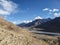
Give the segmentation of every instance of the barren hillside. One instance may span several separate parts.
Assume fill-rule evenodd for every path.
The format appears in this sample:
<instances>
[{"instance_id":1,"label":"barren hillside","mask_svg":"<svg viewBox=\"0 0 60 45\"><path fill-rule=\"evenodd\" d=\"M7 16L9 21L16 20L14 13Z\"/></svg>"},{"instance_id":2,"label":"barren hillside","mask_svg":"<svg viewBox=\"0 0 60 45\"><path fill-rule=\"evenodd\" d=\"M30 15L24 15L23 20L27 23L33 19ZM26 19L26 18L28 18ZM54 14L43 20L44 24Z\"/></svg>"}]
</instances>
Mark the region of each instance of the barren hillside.
<instances>
[{"instance_id":1,"label":"barren hillside","mask_svg":"<svg viewBox=\"0 0 60 45\"><path fill-rule=\"evenodd\" d=\"M0 18L0 45L50 45L42 40L39 40L31 36L31 33L27 32L26 30L19 27L5 20L1 17Z\"/></svg>"}]
</instances>

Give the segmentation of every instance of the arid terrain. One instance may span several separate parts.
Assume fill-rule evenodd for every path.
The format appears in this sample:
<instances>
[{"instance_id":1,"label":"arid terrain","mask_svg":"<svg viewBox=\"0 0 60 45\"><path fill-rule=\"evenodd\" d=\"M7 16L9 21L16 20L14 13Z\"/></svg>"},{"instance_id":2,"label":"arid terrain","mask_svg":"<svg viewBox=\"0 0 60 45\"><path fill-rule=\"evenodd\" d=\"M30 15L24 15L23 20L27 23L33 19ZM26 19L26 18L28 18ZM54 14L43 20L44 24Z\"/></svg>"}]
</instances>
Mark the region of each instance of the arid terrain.
<instances>
[{"instance_id":1,"label":"arid terrain","mask_svg":"<svg viewBox=\"0 0 60 45\"><path fill-rule=\"evenodd\" d=\"M0 18L0 45L59 45L59 42L57 41L59 41L57 37L58 36L52 36L44 35L40 34L40 35L28 32L28 31L25 30L27 29L23 29L5 20L1 17Z\"/></svg>"}]
</instances>

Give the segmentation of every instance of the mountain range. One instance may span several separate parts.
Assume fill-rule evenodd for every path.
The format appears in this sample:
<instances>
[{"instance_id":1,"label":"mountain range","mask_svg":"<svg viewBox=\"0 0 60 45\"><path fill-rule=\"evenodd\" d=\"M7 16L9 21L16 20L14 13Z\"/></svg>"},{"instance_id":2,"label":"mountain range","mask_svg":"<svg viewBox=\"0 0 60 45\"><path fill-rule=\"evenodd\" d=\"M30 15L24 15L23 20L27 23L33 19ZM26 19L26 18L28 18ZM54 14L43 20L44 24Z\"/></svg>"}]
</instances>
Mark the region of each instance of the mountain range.
<instances>
[{"instance_id":1,"label":"mountain range","mask_svg":"<svg viewBox=\"0 0 60 45\"><path fill-rule=\"evenodd\" d=\"M53 32L55 32L60 33L60 17L57 17L53 19L47 18L49 19L37 19L31 22L26 24L24 23L18 25L18 26L23 27L28 27L26 28L30 27L35 28L45 29L41 31Z\"/></svg>"},{"instance_id":2,"label":"mountain range","mask_svg":"<svg viewBox=\"0 0 60 45\"><path fill-rule=\"evenodd\" d=\"M39 25L43 23L51 20L50 18L46 19L37 19L29 23L24 23L18 24L18 26L23 27L33 27Z\"/></svg>"},{"instance_id":3,"label":"mountain range","mask_svg":"<svg viewBox=\"0 0 60 45\"><path fill-rule=\"evenodd\" d=\"M57 32L60 33L60 17L57 17L53 19L44 23L43 23L40 25L35 26L35 28L41 28L45 29L45 31L53 32Z\"/></svg>"}]
</instances>

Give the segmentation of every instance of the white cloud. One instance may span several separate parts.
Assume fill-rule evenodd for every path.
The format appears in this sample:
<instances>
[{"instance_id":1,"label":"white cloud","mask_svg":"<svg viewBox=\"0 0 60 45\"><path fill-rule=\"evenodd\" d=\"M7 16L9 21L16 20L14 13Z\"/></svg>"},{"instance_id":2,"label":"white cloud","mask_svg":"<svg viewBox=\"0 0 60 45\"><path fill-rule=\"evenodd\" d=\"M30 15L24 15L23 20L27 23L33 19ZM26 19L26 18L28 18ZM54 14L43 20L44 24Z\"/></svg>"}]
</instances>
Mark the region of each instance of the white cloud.
<instances>
[{"instance_id":1,"label":"white cloud","mask_svg":"<svg viewBox=\"0 0 60 45\"><path fill-rule=\"evenodd\" d=\"M9 14L14 13L15 9L16 11L17 5L17 4L11 1L5 0L0 0L0 7L3 7L1 8L0 9L0 14L3 15L11 15Z\"/></svg>"},{"instance_id":2,"label":"white cloud","mask_svg":"<svg viewBox=\"0 0 60 45\"><path fill-rule=\"evenodd\" d=\"M45 8L44 7L43 11L54 12L58 12L60 10L55 8L54 9L46 8Z\"/></svg>"},{"instance_id":3,"label":"white cloud","mask_svg":"<svg viewBox=\"0 0 60 45\"><path fill-rule=\"evenodd\" d=\"M52 12L54 10L50 9L49 8L49 12Z\"/></svg>"},{"instance_id":4,"label":"white cloud","mask_svg":"<svg viewBox=\"0 0 60 45\"><path fill-rule=\"evenodd\" d=\"M15 21L11 23L16 24L17 24L17 21Z\"/></svg>"},{"instance_id":5,"label":"white cloud","mask_svg":"<svg viewBox=\"0 0 60 45\"><path fill-rule=\"evenodd\" d=\"M56 17L60 17L60 13L54 13L55 18Z\"/></svg>"},{"instance_id":6,"label":"white cloud","mask_svg":"<svg viewBox=\"0 0 60 45\"><path fill-rule=\"evenodd\" d=\"M24 20L23 23L27 23L32 22L32 20Z\"/></svg>"},{"instance_id":7,"label":"white cloud","mask_svg":"<svg viewBox=\"0 0 60 45\"><path fill-rule=\"evenodd\" d=\"M0 10L0 14L5 15L5 14L9 15L10 13L9 12L4 10Z\"/></svg>"},{"instance_id":8,"label":"white cloud","mask_svg":"<svg viewBox=\"0 0 60 45\"><path fill-rule=\"evenodd\" d=\"M36 19L42 19L42 17L38 16L36 17L34 18Z\"/></svg>"},{"instance_id":9,"label":"white cloud","mask_svg":"<svg viewBox=\"0 0 60 45\"><path fill-rule=\"evenodd\" d=\"M18 20L14 21L10 21L14 24L26 23L32 22L32 20L25 20L23 21Z\"/></svg>"},{"instance_id":10,"label":"white cloud","mask_svg":"<svg viewBox=\"0 0 60 45\"><path fill-rule=\"evenodd\" d=\"M51 14L55 16L56 17L60 17L60 13L56 13L60 11L58 8L52 8L54 9L48 8L44 8L43 11L47 11L48 14Z\"/></svg>"},{"instance_id":11,"label":"white cloud","mask_svg":"<svg viewBox=\"0 0 60 45\"><path fill-rule=\"evenodd\" d=\"M58 12L60 10L58 9L53 9L53 12Z\"/></svg>"},{"instance_id":12,"label":"white cloud","mask_svg":"<svg viewBox=\"0 0 60 45\"><path fill-rule=\"evenodd\" d=\"M43 11L48 11L50 9L48 8L44 8Z\"/></svg>"},{"instance_id":13,"label":"white cloud","mask_svg":"<svg viewBox=\"0 0 60 45\"><path fill-rule=\"evenodd\" d=\"M14 20L16 21L10 21L14 24L18 24L23 23L19 20Z\"/></svg>"}]
</instances>

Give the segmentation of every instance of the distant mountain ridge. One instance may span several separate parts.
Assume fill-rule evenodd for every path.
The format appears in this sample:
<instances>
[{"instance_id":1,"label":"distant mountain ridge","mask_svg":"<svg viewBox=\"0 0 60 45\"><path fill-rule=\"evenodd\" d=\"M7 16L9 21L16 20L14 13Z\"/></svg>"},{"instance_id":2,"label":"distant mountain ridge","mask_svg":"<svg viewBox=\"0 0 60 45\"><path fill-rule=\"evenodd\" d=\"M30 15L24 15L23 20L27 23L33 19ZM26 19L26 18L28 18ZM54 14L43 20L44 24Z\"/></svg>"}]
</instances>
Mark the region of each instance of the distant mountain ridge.
<instances>
[{"instance_id":1,"label":"distant mountain ridge","mask_svg":"<svg viewBox=\"0 0 60 45\"><path fill-rule=\"evenodd\" d=\"M28 28L28 27L32 27L32 28L40 28L40 29L45 29L43 31L47 31L47 32L57 32L57 33L60 33L60 17L57 17L53 19L48 18L48 19L37 19L31 22L26 24L25 23L23 23L18 26L21 26L21 27L27 27ZM23 25L22 24L23 24ZM22 25L22 26L21 25Z\"/></svg>"},{"instance_id":2,"label":"distant mountain ridge","mask_svg":"<svg viewBox=\"0 0 60 45\"><path fill-rule=\"evenodd\" d=\"M50 18L46 19L37 19L31 22L26 24L27 23L23 23L17 25L19 26L24 27L33 27L39 25L43 23L51 20Z\"/></svg>"},{"instance_id":3,"label":"distant mountain ridge","mask_svg":"<svg viewBox=\"0 0 60 45\"><path fill-rule=\"evenodd\" d=\"M60 17L56 17L55 19L51 20L41 24L42 25L38 25L34 27L36 28L42 28L46 30L44 31L55 32L59 32L60 34Z\"/></svg>"}]
</instances>

